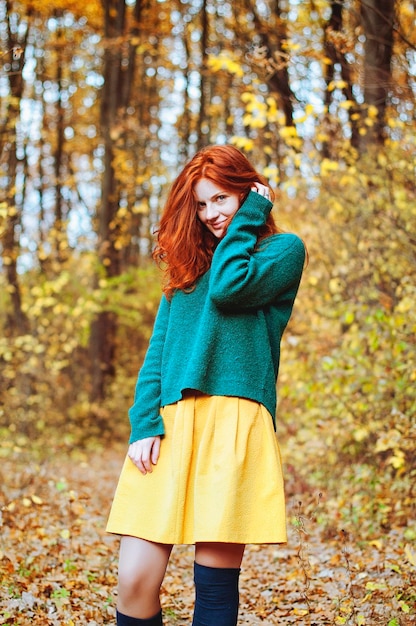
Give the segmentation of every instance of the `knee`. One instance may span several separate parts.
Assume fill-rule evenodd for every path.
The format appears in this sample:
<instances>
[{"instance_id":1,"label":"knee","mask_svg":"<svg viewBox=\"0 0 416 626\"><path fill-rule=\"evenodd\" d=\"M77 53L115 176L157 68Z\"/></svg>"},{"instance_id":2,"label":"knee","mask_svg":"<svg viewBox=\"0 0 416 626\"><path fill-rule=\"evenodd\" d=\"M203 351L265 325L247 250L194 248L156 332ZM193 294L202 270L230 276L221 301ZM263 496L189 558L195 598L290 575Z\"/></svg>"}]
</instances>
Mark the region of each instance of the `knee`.
<instances>
[{"instance_id":1,"label":"knee","mask_svg":"<svg viewBox=\"0 0 416 626\"><path fill-rule=\"evenodd\" d=\"M131 566L124 566L119 568L118 579L118 593L119 597L123 602L127 602L141 598L146 598L154 594L159 595L160 587L159 581L154 578L150 573L139 566L129 565Z\"/></svg>"}]
</instances>

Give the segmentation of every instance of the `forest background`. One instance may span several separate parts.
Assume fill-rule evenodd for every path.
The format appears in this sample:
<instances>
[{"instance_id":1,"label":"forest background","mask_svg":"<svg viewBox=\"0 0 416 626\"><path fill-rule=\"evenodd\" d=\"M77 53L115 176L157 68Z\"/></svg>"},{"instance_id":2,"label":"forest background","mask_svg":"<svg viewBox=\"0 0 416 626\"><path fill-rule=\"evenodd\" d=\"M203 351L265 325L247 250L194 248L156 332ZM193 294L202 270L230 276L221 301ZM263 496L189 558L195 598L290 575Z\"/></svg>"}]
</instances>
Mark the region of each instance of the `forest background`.
<instances>
[{"instance_id":1,"label":"forest background","mask_svg":"<svg viewBox=\"0 0 416 626\"><path fill-rule=\"evenodd\" d=\"M310 255L293 316L283 342L279 382L278 431L285 459L289 493L305 511L294 518L299 529L310 515L328 529L342 528L371 543L398 532L402 559L397 567L405 584L397 599L400 616L413 612L415 555L416 309L415 75L416 71L415 4L410 0L283 0L255 2L251 0L109 0L86 2L0 1L0 451L3 461L2 508L12 527L16 520L16 507L41 467L51 459L110 448L128 438L127 412L159 300L161 277L151 260L153 233L171 181L196 150L208 144L229 142L239 147L270 181L277 193L275 215L281 227L297 232L305 241ZM9 552L0 544L6 579L26 561L22 554L11 567ZM32 494L25 507L40 505L43 499Z\"/></svg>"}]
</instances>

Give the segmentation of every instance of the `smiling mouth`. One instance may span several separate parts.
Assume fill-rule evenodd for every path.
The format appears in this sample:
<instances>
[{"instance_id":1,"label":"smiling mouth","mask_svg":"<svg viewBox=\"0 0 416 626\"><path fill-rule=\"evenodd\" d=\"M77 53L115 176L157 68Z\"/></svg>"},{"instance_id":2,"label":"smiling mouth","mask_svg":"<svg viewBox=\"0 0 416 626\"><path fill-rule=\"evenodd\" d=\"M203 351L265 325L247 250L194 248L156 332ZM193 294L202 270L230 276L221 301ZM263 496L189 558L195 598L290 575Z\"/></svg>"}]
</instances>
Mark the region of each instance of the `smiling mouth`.
<instances>
[{"instance_id":1,"label":"smiling mouth","mask_svg":"<svg viewBox=\"0 0 416 626\"><path fill-rule=\"evenodd\" d=\"M224 222L219 222L221 223L217 223L211 224L211 226L212 228L217 229L222 228L224 224Z\"/></svg>"}]
</instances>

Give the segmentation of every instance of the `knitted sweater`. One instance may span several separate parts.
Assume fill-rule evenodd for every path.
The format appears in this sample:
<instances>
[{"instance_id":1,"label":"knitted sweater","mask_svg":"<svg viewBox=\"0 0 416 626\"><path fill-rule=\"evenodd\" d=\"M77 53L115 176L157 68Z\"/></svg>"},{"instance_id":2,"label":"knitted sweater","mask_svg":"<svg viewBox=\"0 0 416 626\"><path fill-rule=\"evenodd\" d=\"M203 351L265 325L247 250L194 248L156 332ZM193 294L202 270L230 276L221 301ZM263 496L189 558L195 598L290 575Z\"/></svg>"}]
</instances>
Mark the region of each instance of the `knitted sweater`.
<instances>
[{"instance_id":1,"label":"knitted sweater","mask_svg":"<svg viewBox=\"0 0 416 626\"><path fill-rule=\"evenodd\" d=\"M194 289L190 292L176 291L169 301L164 295L161 300L149 346L136 385L134 403L129 412L131 427L130 443L143 438L165 434L160 408L181 400L183 390L192 389L211 395L244 397L262 403L274 418L276 409L276 384L280 355L280 340L290 317L302 274L305 256L304 244L295 234L275 234L257 244L258 230L263 226L273 204L255 192L250 192L248 197L234 216L223 239L219 242L213 256L210 269L198 279Z\"/></svg>"}]
</instances>

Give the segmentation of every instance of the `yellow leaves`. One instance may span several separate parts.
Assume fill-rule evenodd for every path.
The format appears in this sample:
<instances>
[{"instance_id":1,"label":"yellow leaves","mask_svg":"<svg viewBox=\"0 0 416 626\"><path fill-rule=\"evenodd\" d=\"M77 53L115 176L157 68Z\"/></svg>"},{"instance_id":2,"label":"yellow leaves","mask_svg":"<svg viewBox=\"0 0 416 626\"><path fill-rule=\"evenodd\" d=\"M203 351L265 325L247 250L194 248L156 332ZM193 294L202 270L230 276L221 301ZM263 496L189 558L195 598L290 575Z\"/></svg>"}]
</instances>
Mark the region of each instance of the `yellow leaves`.
<instances>
[{"instance_id":1,"label":"yellow leaves","mask_svg":"<svg viewBox=\"0 0 416 626\"><path fill-rule=\"evenodd\" d=\"M355 314L354 312L350 310L351 311L346 311L344 315L344 322L346 325L350 325L354 322L355 318Z\"/></svg>"},{"instance_id":2,"label":"yellow leaves","mask_svg":"<svg viewBox=\"0 0 416 626\"><path fill-rule=\"evenodd\" d=\"M0 220L5 220L9 217L14 217L16 216L18 212L17 208L13 205L9 205L7 202L3 201L4 202L0 202Z\"/></svg>"},{"instance_id":3,"label":"yellow leaves","mask_svg":"<svg viewBox=\"0 0 416 626\"><path fill-rule=\"evenodd\" d=\"M120 207L117 211L116 215L118 219L123 219L129 215L128 211L126 207Z\"/></svg>"},{"instance_id":4,"label":"yellow leaves","mask_svg":"<svg viewBox=\"0 0 416 626\"><path fill-rule=\"evenodd\" d=\"M378 108L373 105L369 105L367 108L367 113L369 119L374 120L378 117L379 111L378 113Z\"/></svg>"},{"instance_id":5,"label":"yellow leaves","mask_svg":"<svg viewBox=\"0 0 416 626\"><path fill-rule=\"evenodd\" d=\"M285 126L279 129L279 135L284 139L290 139L298 136L297 130L295 126Z\"/></svg>"},{"instance_id":6,"label":"yellow leaves","mask_svg":"<svg viewBox=\"0 0 416 626\"><path fill-rule=\"evenodd\" d=\"M388 118L387 121L387 125L392 129L402 129L402 131L405 127L405 123L399 118Z\"/></svg>"},{"instance_id":7,"label":"yellow leaves","mask_svg":"<svg viewBox=\"0 0 416 626\"><path fill-rule=\"evenodd\" d=\"M241 150L243 150L247 152L250 152L254 147L254 141L246 137L233 136L231 139L231 143Z\"/></svg>"},{"instance_id":8,"label":"yellow leaves","mask_svg":"<svg viewBox=\"0 0 416 626\"><path fill-rule=\"evenodd\" d=\"M22 499L22 503L25 508L28 508L32 506L32 504L38 505L42 505L43 504L43 500L38 496L34 494L29 497L25 497Z\"/></svg>"},{"instance_id":9,"label":"yellow leaves","mask_svg":"<svg viewBox=\"0 0 416 626\"><path fill-rule=\"evenodd\" d=\"M406 464L406 457L404 451L403 452L404 445L402 433L396 429L390 429L389 431L380 435L375 446L375 453L379 454L391 450L392 454L387 458L386 463L397 470L403 470Z\"/></svg>"},{"instance_id":10,"label":"yellow leaves","mask_svg":"<svg viewBox=\"0 0 416 626\"><path fill-rule=\"evenodd\" d=\"M370 430L368 428L362 427L360 428L354 429L353 433L353 437L355 441L360 442L364 441L368 438L370 434Z\"/></svg>"},{"instance_id":11,"label":"yellow leaves","mask_svg":"<svg viewBox=\"0 0 416 626\"><path fill-rule=\"evenodd\" d=\"M295 52L301 49L301 45L293 40L293 39L288 38L282 41L282 49L286 52Z\"/></svg>"},{"instance_id":12,"label":"yellow leaves","mask_svg":"<svg viewBox=\"0 0 416 626\"><path fill-rule=\"evenodd\" d=\"M244 76L244 72L242 68L240 63L235 59L231 52L222 51L218 56L213 55L209 55L207 63L208 68L215 72L222 70L228 71L229 73L241 78Z\"/></svg>"},{"instance_id":13,"label":"yellow leaves","mask_svg":"<svg viewBox=\"0 0 416 626\"><path fill-rule=\"evenodd\" d=\"M308 615L309 613L310 612L306 609L298 608L299 607L294 607L293 611L292 609L292 614L297 616L304 617Z\"/></svg>"},{"instance_id":14,"label":"yellow leaves","mask_svg":"<svg viewBox=\"0 0 416 626\"><path fill-rule=\"evenodd\" d=\"M405 557L408 562L414 567L416 567L416 551L413 550L409 544L406 544L404 552L405 552Z\"/></svg>"},{"instance_id":15,"label":"yellow leaves","mask_svg":"<svg viewBox=\"0 0 416 626\"><path fill-rule=\"evenodd\" d=\"M368 581L365 586L365 589L372 592L377 591L384 591L388 589L388 588L385 581L381 580L382 581Z\"/></svg>"},{"instance_id":16,"label":"yellow leaves","mask_svg":"<svg viewBox=\"0 0 416 626\"><path fill-rule=\"evenodd\" d=\"M102 14L102 4L96 0L92 0L91 2L81 4L76 0L56 0L54 4L55 11L61 11L64 13L70 13L78 19L83 19L87 18L90 25L98 28L101 26L103 17ZM30 5L38 15L44 16L48 18L50 17L50 5L43 0L31 0Z\"/></svg>"},{"instance_id":17,"label":"yellow leaves","mask_svg":"<svg viewBox=\"0 0 416 626\"><path fill-rule=\"evenodd\" d=\"M336 219L341 215L342 215L345 210L344 206L339 200L335 198L331 198L329 204L329 210L328 215L329 219Z\"/></svg>"},{"instance_id":18,"label":"yellow leaves","mask_svg":"<svg viewBox=\"0 0 416 626\"><path fill-rule=\"evenodd\" d=\"M133 214L140 215L148 215L149 213L149 205L147 201L142 201L135 204L134 205L132 209Z\"/></svg>"},{"instance_id":19,"label":"yellow leaves","mask_svg":"<svg viewBox=\"0 0 416 626\"><path fill-rule=\"evenodd\" d=\"M388 458L387 463L393 467L394 469L399 470L404 468L406 463L405 455L403 451L399 449L396 449L393 455Z\"/></svg>"},{"instance_id":20,"label":"yellow leaves","mask_svg":"<svg viewBox=\"0 0 416 626\"><path fill-rule=\"evenodd\" d=\"M348 110L354 106L355 104L353 101L349 100L344 100L346 101L341 101L338 106L339 106L339 108Z\"/></svg>"},{"instance_id":21,"label":"yellow leaves","mask_svg":"<svg viewBox=\"0 0 416 626\"><path fill-rule=\"evenodd\" d=\"M302 139L298 135L296 126L283 126L279 128L279 134L281 138L285 141L286 145L296 150L300 150L303 143Z\"/></svg>"},{"instance_id":22,"label":"yellow leaves","mask_svg":"<svg viewBox=\"0 0 416 626\"><path fill-rule=\"evenodd\" d=\"M341 292L343 288L343 281L338 277L334 277L329 280L329 281L328 285L330 293L335 294L337 294Z\"/></svg>"},{"instance_id":23,"label":"yellow leaves","mask_svg":"<svg viewBox=\"0 0 416 626\"><path fill-rule=\"evenodd\" d=\"M328 158L324 158L321 163L320 166L320 172L322 176L325 176L333 172L339 171L338 170L340 166L338 161L335 161Z\"/></svg>"},{"instance_id":24,"label":"yellow leaves","mask_svg":"<svg viewBox=\"0 0 416 626\"><path fill-rule=\"evenodd\" d=\"M399 302L395 308L396 313L402 313L406 314L412 311L413 311L415 304L415 296L405 295Z\"/></svg>"},{"instance_id":25,"label":"yellow leaves","mask_svg":"<svg viewBox=\"0 0 416 626\"><path fill-rule=\"evenodd\" d=\"M348 83L346 81L340 80L334 80L336 81L331 81L328 85L327 89L330 93L336 89L344 89L348 87Z\"/></svg>"},{"instance_id":26,"label":"yellow leaves","mask_svg":"<svg viewBox=\"0 0 416 626\"><path fill-rule=\"evenodd\" d=\"M401 440L401 434L398 430L394 429L390 429L389 431L380 435L376 443L375 448L376 453L384 452L393 448L397 446Z\"/></svg>"},{"instance_id":27,"label":"yellow leaves","mask_svg":"<svg viewBox=\"0 0 416 626\"><path fill-rule=\"evenodd\" d=\"M267 122L267 113L268 107L266 102L250 92L244 92L241 97L242 101L246 104L246 112L243 118L243 123L244 125L254 129L259 128L263 128Z\"/></svg>"},{"instance_id":28,"label":"yellow leaves","mask_svg":"<svg viewBox=\"0 0 416 626\"><path fill-rule=\"evenodd\" d=\"M384 168L386 167L388 163L386 155L384 152L380 151L377 155L377 161L380 166Z\"/></svg>"},{"instance_id":29,"label":"yellow leaves","mask_svg":"<svg viewBox=\"0 0 416 626\"><path fill-rule=\"evenodd\" d=\"M278 168L274 165L266 166L263 170L263 174L269 181L274 183L277 184L280 182L280 176Z\"/></svg>"}]
</instances>

